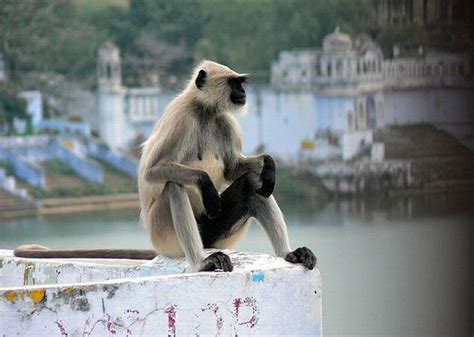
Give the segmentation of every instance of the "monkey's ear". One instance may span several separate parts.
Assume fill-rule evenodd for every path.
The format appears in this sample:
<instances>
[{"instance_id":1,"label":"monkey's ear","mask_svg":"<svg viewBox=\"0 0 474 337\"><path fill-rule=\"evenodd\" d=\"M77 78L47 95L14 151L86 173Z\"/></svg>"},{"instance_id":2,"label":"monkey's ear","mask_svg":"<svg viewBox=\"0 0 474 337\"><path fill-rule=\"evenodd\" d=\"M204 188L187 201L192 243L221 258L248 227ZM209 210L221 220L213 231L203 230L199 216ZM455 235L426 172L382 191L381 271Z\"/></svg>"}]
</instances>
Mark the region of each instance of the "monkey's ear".
<instances>
[{"instance_id":1,"label":"monkey's ear","mask_svg":"<svg viewBox=\"0 0 474 337\"><path fill-rule=\"evenodd\" d=\"M201 69L198 74L197 79L196 77L195 83L198 89L202 89L206 81L207 74L206 71L205 71Z\"/></svg>"},{"instance_id":2,"label":"monkey's ear","mask_svg":"<svg viewBox=\"0 0 474 337\"><path fill-rule=\"evenodd\" d=\"M252 77L250 74L240 74L239 77L239 79L241 82L242 83L246 82L248 79Z\"/></svg>"}]
</instances>

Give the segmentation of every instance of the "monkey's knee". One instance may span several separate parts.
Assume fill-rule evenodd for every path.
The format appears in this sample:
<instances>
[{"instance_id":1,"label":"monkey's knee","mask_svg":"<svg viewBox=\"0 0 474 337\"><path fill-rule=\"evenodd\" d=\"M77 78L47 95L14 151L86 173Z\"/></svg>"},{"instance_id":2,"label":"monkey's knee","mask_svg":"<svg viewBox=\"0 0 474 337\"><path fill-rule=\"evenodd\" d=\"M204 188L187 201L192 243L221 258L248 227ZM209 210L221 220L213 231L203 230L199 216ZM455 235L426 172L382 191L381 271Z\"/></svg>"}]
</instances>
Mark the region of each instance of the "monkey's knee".
<instances>
[{"instance_id":1,"label":"monkey's knee","mask_svg":"<svg viewBox=\"0 0 474 337\"><path fill-rule=\"evenodd\" d=\"M256 191L261 188L262 184L259 177L256 173L250 171L239 177L236 181L237 186L238 184L238 189L240 190L240 194L247 200L256 195Z\"/></svg>"}]
</instances>

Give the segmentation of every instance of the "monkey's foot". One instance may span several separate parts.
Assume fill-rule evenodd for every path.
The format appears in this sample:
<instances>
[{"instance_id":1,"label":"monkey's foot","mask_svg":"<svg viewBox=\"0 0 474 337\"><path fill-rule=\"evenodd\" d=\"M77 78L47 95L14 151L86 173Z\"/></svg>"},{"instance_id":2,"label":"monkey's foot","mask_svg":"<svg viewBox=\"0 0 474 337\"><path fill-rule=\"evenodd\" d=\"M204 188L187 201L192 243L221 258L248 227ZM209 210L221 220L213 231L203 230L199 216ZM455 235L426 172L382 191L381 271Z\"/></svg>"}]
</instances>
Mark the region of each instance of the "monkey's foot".
<instances>
[{"instance_id":1,"label":"monkey's foot","mask_svg":"<svg viewBox=\"0 0 474 337\"><path fill-rule=\"evenodd\" d=\"M212 271L221 270L225 272L231 272L233 269L233 265L228 255L225 254L221 252L215 252L207 257L202 263L203 267L198 271Z\"/></svg>"},{"instance_id":2,"label":"monkey's foot","mask_svg":"<svg viewBox=\"0 0 474 337\"><path fill-rule=\"evenodd\" d=\"M317 259L311 250L306 247L301 247L299 248L298 248L294 251L289 253L285 256L285 260L291 263L299 263L303 265L307 268L311 270L315 267Z\"/></svg>"}]
</instances>

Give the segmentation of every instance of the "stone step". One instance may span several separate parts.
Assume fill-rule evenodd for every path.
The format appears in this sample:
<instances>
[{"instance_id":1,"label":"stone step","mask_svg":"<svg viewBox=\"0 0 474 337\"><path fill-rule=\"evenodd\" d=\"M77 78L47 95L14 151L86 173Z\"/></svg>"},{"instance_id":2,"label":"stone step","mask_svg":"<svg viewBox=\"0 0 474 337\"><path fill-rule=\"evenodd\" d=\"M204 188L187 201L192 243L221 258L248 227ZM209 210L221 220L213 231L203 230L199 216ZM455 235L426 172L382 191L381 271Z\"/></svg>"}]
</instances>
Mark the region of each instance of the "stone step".
<instances>
[{"instance_id":1,"label":"stone step","mask_svg":"<svg viewBox=\"0 0 474 337\"><path fill-rule=\"evenodd\" d=\"M25 210L35 210L35 206L33 202L29 202L22 199L1 188L0 189L0 217L4 215L5 212Z\"/></svg>"}]
</instances>

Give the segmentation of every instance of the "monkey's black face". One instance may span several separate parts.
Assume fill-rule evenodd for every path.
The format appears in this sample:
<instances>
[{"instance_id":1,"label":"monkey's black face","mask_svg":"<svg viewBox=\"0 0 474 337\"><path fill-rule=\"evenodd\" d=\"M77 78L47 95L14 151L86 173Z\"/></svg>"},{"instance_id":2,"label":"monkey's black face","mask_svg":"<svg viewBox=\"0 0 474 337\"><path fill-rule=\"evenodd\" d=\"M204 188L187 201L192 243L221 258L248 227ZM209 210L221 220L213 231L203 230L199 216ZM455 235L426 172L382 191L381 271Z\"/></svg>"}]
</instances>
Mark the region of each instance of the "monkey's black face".
<instances>
[{"instance_id":1,"label":"monkey's black face","mask_svg":"<svg viewBox=\"0 0 474 337\"><path fill-rule=\"evenodd\" d=\"M246 101L246 94L242 84L245 82L246 78L244 77L238 77L236 78L232 78L228 80L229 85L231 89L230 98L231 102L236 105L245 105Z\"/></svg>"}]
</instances>

